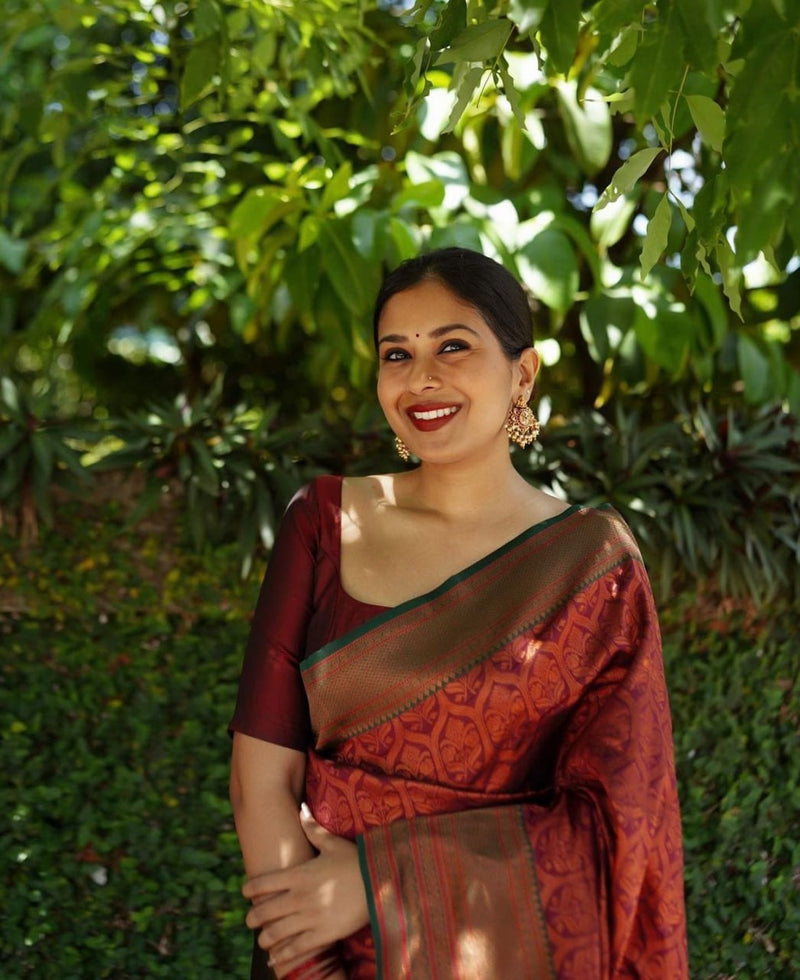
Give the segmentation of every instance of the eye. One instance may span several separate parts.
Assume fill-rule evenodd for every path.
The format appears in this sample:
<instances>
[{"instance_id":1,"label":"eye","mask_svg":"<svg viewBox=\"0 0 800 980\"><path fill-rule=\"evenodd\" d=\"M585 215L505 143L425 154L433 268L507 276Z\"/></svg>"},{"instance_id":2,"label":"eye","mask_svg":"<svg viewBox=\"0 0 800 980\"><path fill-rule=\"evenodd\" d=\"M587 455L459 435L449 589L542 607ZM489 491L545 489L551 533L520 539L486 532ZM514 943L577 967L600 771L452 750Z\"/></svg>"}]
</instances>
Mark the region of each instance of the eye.
<instances>
[{"instance_id":1,"label":"eye","mask_svg":"<svg viewBox=\"0 0 800 980\"><path fill-rule=\"evenodd\" d=\"M396 348L388 350L384 353L383 358L386 361L398 361L407 359L410 356L407 351Z\"/></svg>"},{"instance_id":2,"label":"eye","mask_svg":"<svg viewBox=\"0 0 800 980\"><path fill-rule=\"evenodd\" d=\"M461 340L453 339L444 343L439 353L446 353L465 350L469 349L469 345L465 342Z\"/></svg>"}]
</instances>

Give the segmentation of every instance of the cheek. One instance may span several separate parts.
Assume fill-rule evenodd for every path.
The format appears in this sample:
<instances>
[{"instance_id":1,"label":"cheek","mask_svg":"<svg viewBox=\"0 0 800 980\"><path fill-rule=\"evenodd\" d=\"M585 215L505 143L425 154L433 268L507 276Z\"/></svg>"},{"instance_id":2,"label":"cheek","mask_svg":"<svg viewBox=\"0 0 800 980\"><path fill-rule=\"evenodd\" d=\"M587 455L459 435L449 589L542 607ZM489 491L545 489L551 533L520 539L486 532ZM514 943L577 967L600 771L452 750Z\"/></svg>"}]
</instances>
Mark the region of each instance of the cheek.
<instances>
[{"instance_id":1,"label":"cheek","mask_svg":"<svg viewBox=\"0 0 800 980\"><path fill-rule=\"evenodd\" d=\"M376 390L378 401L385 415L391 404L391 390L392 386L384 371L379 370L377 381Z\"/></svg>"}]
</instances>

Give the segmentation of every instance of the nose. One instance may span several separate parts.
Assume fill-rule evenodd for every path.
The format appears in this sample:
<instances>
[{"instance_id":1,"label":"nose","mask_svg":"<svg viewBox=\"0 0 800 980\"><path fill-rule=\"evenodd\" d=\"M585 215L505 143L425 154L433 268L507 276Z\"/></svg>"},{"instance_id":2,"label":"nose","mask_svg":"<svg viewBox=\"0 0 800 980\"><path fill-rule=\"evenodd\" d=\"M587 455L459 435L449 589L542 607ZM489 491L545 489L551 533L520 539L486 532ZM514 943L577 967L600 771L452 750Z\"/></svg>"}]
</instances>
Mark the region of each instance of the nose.
<instances>
[{"instance_id":1,"label":"nose","mask_svg":"<svg viewBox=\"0 0 800 980\"><path fill-rule=\"evenodd\" d=\"M429 390L434 390L440 387L440 382L436 373L434 365L426 358L419 358L415 360L412 374L409 380L409 386L412 391L420 393Z\"/></svg>"}]
</instances>

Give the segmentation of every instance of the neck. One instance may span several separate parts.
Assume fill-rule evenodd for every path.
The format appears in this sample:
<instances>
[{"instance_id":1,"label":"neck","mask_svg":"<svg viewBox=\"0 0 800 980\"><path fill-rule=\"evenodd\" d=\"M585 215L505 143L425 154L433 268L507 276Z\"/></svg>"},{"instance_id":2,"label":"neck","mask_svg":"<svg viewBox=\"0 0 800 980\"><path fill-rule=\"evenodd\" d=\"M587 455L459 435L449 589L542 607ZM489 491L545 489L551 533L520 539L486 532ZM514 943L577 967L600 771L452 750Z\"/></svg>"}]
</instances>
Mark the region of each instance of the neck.
<instances>
[{"instance_id":1,"label":"neck","mask_svg":"<svg viewBox=\"0 0 800 980\"><path fill-rule=\"evenodd\" d=\"M422 463L418 469L409 475L413 482L413 495L416 506L422 509L436 512L446 519L462 521L471 517L480 517L489 508L495 513L506 511L519 503L530 490L528 485L512 466L507 447L503 446L501 452L477 461L463 460L456 463Z\"/></svg>"}]
</instances>

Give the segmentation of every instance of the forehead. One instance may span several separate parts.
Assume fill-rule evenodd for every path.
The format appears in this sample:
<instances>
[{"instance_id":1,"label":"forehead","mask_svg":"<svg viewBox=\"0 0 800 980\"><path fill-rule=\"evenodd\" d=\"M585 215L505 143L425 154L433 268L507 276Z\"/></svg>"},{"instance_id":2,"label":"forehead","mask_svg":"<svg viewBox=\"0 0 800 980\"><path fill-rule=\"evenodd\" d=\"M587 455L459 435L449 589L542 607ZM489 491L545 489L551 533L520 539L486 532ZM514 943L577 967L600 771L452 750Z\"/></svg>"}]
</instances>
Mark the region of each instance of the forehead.
<instances>
[{"instance_id":1,"label":"forehead","mask_svg":"<svg viewBox=\"0 0 800 980\"><path fill-rule=\"evenodd\" d=\"M441 283L434 280L427 280L394 294L383 307L378 324L378 334L418 332L435 329L446 324L463 324L481 332L493 333L480 312Z\"/></svg>"}]
</instances>

